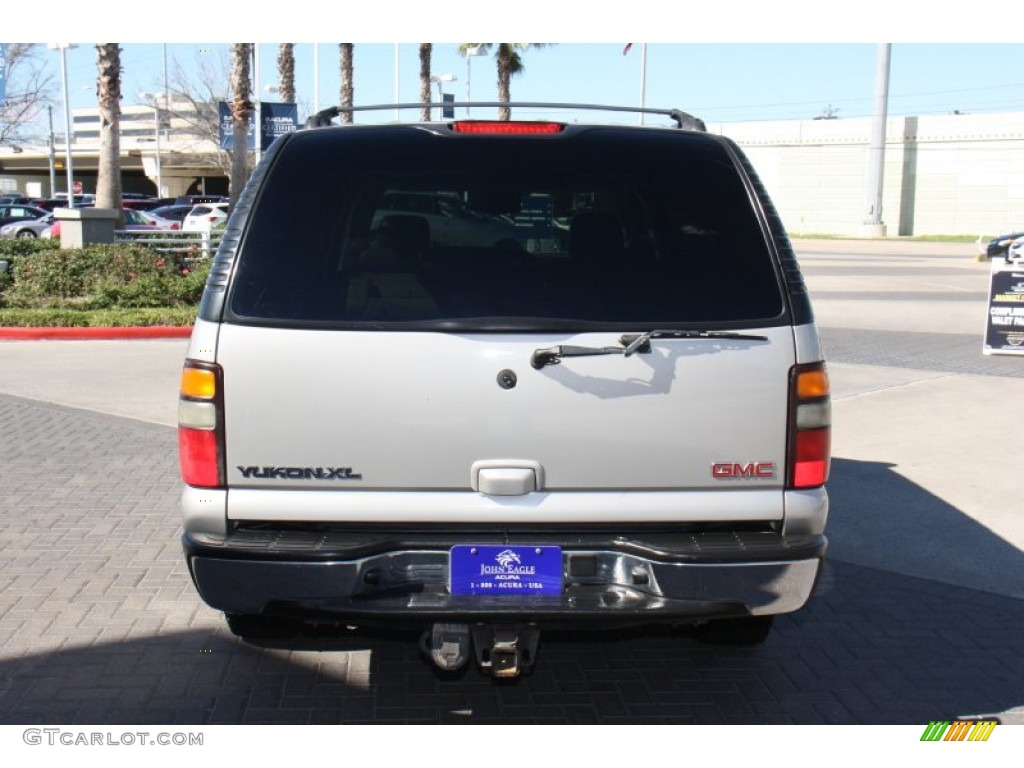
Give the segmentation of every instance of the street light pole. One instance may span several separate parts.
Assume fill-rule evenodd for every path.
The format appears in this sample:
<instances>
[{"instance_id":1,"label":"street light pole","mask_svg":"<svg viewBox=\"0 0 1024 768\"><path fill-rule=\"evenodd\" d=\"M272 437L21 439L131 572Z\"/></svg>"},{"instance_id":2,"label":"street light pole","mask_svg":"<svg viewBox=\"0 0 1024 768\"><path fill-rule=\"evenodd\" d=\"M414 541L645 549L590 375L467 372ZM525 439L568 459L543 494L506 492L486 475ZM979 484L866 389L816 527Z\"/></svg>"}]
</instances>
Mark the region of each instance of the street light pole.
<instances>
[{"instance_id":1,"label":"street light pole","mask_svg":"<svg viewBox=\"0 0 1024 768\"><path fill-rule=\"evenodd\" d=\"M466 49L465 54L467 64L466 83L466 99L467 103L466 112L466 117L469 118L471 110L469 104L471 101L471 62L473 58L483 55L482 46L474 46Z\"/></svg>"},{"instance_id":2,"label":"street light pole","mask_svg":"<svg viewBox=\"0 0 1024 768\"><path fill-rule=\"evenodd\" d=\"M447 82L453 82L457 81L457 77L450 73L445 73L443 74L434 74L430 76L430 82L437 84L439 97L438 100L440 104L444 102L442 87L442 83Z\"/></svg>"},{"instance_id":3,"label":"street light pole","mask_svg":"<svg viewBox=\"0 0 1024 768\"><path fill-rule=\"evenodd\" d=\"M66 167L68 208L74 208L73 171L72 142L73 138L71 128L72 123L70 109L67 69L66 50L77 46L67 43L54 43L49 45L50 49L60 50L63 97L65 117L66 152Z\"/></svg>"},{"instance_id":4,"label":"street light pole","mask_svg":"<svg viewBox=\"0 0 1024 768\"><path fill-rule=\"evenodd\" d=\"M50 187L49 196L54 197L56 182L55 159L55 143L53 127L52 105L48 105L49 137L48 157L49 161L49 175Z\"/></svg>"},{"instance_id":5,"label":"street light pole","mask_svg":"<svg viewBox=\"0 0 1024 768\"><path fill-rule=\"evenodd\" d=\"M162 165L161 142L160 136L161 130L161 126L159 102L159 94L147 92L144 92L139 95L144 100L152 102L149 106L151 106L154 112L154 132L155 148L157 197L164 197L162 179Z\"/></svg>"}]
</instances>

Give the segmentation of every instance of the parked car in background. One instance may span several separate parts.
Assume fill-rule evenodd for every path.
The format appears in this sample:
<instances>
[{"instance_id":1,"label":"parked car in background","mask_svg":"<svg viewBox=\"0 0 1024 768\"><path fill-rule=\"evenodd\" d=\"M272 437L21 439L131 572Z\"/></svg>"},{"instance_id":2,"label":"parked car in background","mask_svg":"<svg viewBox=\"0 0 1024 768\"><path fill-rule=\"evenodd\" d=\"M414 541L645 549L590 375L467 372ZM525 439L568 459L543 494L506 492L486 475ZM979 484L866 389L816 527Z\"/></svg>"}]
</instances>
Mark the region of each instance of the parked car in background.
<instances>
[{"instance_id":1,"label":"parked car in background","mask_svg":"<svg viewBox=\"0 0 1024 768\"><path fill-rule=\"evenodd\" d=\"M195 206L188 204L171 204L164 205L148 210L149 214L165 219L175 221L181 224L186 216Z\"/></svg>"},{"instance_id":2,"label":"parked car in background","mask_svg":"<svg viewBox=\"0 0 1024 768\"><path fill-rule=\"evenodd\" d=\"M48 211L52 211L58 208L68 207L68 201L66 196L57 197L34 201L35 205ZM86 199L85 196L76 196L74 203L75 207L93 207L93 202Z\"/></svg>"},{"instance_id":3,"label":"parked car in background","mask_svg":"<svg viewBox=\"0 0 1024 768\"><path fill-rule=\"evenodd\" d=\"M228 198L221 195L209 195L196 194L192 195L181 195L172 202L176 204L187 204L193 206L207 203L228 202Z\"/></svg>"},{"instance_id":4,"label":"parked car in background","mask_svg":"<svg viewBox=\"0 0 1024 768\"><path fill-rule=\"evenodd\" d=\"M5 204L0 206L0 226L20 221L35 220L47 215L50 211L32 206L22 205L13 205Z\"/></svg>"},{"instance_id":5,"label":"parked car in background","mask_svg":"<svg viewBox=\"0 0 1024 768\"><path fill-rule=\"evenodd\" d=\"M1007 258L1008 252L1010 248L1017 239L1024 237L1024 231L1017 231L1007 234L1001 235L991 239L984 247L983 253L990 259L995 258ZM982 243L979 237L979 250L982 250Z\"/></svg>"},{"instance_id":6,"label":"parked car in background","mask_svg":"<svg viewBox=\"0 0 1024 768\"><path fill-rule=\"evenodd\" d=\"M56 220L52 213L36 219L24 220L0 226L0 239L28 239L40 237Z\"/></svg>"},{"instance_id":7,"label":"parked car in background","mask_svg":"<svg viewBox=\"0 0 1024 768\"><path fill-rule=\"evenodd\" d=\"M196 205L184 218L181 229L186 232L208 232L214 227L227 222L229 205L226 201Z\"/></svg>"},{"instance_id":8,"label":"parked car in background","mask_svg":"<svg viewBox=\"0 0 1024 768\"><path fill-rule=\"evenodd\" d=\"M31 199L15 194L9 194L0 196L0 204L11 204L16 205L31 204Z\"/></svg>"},{"instance_id":9,"label":"parked car in background","mask_svg":"<svg viewBox=\"0 0 1024 768\"><path fill-rule=\"evenodd\" d=\"M125 209L125 226L121 229L130 230L143 230L147 229L172 230L179 230L181 227L181 223L172 219L164 218L156 215L149 211L142 211L130 209Z\"/></svg>"},{"instance_id":10,"label":"parked car in background","mask_svg":"<svg viewBox=\"0 0 1024 768\"><path fill-rule=\"evenodd\" d=\"M142 231L168 231L180 229L180 224L174 221L152 216L144 212L127 209L123 209L124 223L119 231L137 232ZM56 220L45 232L39 235L44 238L60 238L60 221Z\"/></svg>"}]
</instances>

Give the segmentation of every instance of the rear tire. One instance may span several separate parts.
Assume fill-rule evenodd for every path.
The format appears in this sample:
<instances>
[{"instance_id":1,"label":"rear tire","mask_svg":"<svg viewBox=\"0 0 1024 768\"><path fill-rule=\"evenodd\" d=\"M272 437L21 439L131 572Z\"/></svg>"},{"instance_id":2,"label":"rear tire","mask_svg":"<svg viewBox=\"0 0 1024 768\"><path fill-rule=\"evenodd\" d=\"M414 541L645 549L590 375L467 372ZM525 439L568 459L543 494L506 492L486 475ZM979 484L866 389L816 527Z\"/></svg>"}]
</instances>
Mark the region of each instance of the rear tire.
<instances>
[{"instance_id":1,"label":"rear tire","mask_svg":"<svg viewBox=\"0 0 1024 768\"><path fill-rule=\"evenodd\" d=\"M749 616L737 618L712 620L704 624L695 626L693 630L693 637L704 643L717 645L750 646L760 645L766 640L772 627L774 616Z\"/></svg>"}]
</instances>

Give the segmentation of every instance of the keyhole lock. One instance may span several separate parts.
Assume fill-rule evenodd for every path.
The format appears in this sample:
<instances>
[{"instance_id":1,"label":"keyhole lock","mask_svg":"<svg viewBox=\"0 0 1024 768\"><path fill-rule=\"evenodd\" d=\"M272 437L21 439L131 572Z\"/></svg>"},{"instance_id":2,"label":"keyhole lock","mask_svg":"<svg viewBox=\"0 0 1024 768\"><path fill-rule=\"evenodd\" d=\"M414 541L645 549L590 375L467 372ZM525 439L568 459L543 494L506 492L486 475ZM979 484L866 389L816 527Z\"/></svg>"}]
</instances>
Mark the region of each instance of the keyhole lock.
<instances>
[{"instance_id":1,"label":"keyhole lock","mask_svg":"<svg viewBox=\"0 0 1024 768\"><path fill-rule=\"evenodd\" d=\"M508 390L514 388L517 383L517 377L514 371L508 369L500 371L497 377L498 385L503 389Z\"/></svg>"}]
</instances>

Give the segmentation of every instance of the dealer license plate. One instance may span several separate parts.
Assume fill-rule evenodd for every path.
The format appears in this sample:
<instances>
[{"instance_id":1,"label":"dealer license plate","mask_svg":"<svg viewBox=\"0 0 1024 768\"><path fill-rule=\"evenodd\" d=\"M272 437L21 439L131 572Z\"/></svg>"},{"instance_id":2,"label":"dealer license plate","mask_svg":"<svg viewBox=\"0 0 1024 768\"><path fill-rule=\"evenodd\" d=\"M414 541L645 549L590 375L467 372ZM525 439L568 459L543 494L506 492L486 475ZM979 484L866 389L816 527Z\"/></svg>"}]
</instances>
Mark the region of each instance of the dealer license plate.
<instances>
[{"instance_id":1,"label":"dealer license plate","mask_svg":"<svg viewBox=\"0 0 1024 768\"><path fill-rule=\"evenodd\" d=\"M450 551L449 583L451 595L560 595L562 591L563 575L561 548L556 546L522 546L456 545Z\"/></svg>"}]
</instances>

